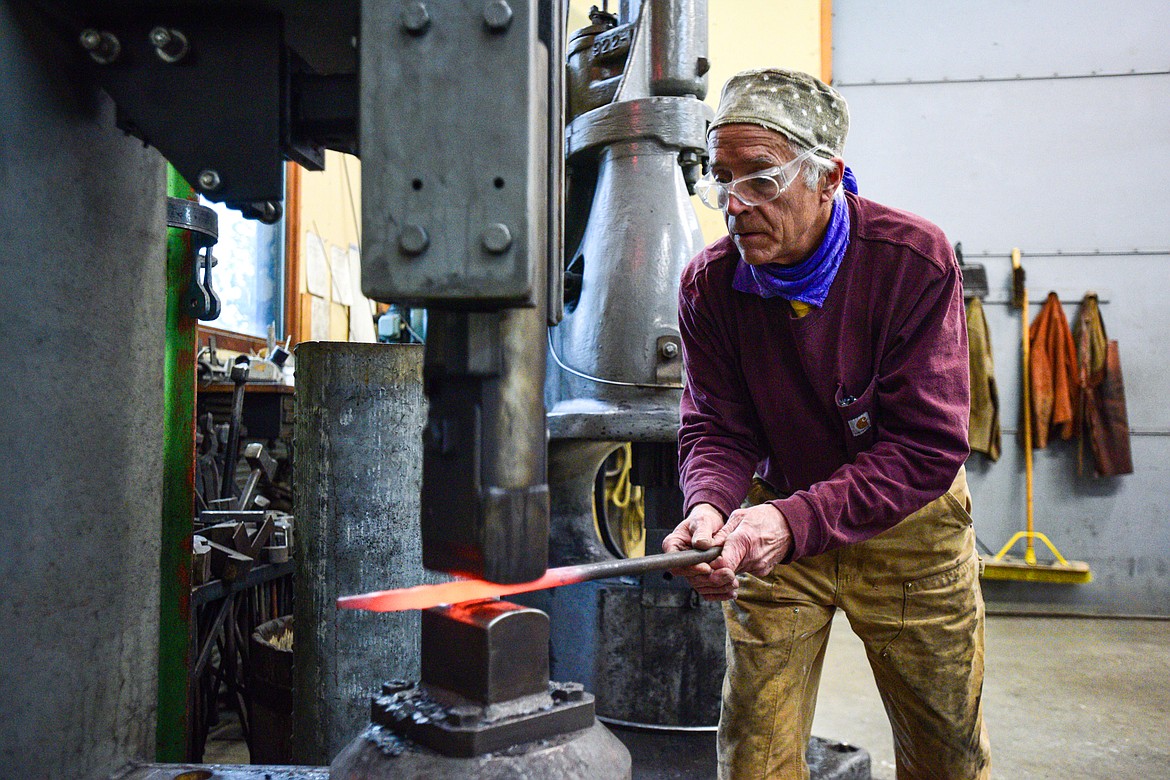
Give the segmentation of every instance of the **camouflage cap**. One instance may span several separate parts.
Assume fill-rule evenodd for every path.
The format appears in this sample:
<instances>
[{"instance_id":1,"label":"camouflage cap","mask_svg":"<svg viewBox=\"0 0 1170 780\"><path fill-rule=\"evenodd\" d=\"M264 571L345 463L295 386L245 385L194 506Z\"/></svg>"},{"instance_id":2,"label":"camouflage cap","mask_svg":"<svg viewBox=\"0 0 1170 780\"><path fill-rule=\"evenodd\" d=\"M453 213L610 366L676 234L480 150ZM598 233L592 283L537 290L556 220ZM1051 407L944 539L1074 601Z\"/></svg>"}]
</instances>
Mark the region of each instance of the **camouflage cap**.
<instances>
[{"instance_id":1,"label":"camouflage cap","mask_svg":"<svg viewBox=\"0 0 1170 780\"><path fill-rule=\"evenodd\" d=\"M824 147L816 153L823 158L841 157L849 127L849 115L846 101L835 89L806 73L775 68L744 70L728 80L722 90L718 108L707 133L722 125L746 123L758 125L780 133L805 148Z\"/></svg>"}]
</instances>

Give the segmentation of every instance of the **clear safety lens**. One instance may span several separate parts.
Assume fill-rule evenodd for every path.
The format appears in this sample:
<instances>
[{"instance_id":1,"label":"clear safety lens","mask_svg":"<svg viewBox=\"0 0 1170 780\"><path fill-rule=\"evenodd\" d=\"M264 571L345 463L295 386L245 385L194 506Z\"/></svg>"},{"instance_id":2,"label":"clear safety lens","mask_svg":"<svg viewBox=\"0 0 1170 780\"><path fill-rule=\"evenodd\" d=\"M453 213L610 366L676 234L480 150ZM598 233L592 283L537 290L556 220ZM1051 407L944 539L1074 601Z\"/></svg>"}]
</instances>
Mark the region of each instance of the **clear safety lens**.
<instances>
[{"instance_id":1,"label":"clear safety lens","mask_svg":"<svg viewBox=\"0 0 1170 780\"><path fill-rule=\"evenodd\" d=\"M714 180L710 173L701 177L695 184L695 193L703 204L709 208L721 210L726 207L728 199L728 193L725 185Z\"/></svg>"},{"instance_id":2,"label":"clear safety lens","mask_svg":"<svg viewBox=\"0 0 1170 780\"><path fill-rule=\"evenodd\" d=\"M803 153L794 159L783 165L770 168L727 182L719 182L709 173L703 176L695 185L695 192L703 203L709 208L722 210L727 208L730 196L734 196L746 206L754 207L775 199L790 186L799 171L801 163L817 151L820 146Z\"/></svg>"}]
</instances>

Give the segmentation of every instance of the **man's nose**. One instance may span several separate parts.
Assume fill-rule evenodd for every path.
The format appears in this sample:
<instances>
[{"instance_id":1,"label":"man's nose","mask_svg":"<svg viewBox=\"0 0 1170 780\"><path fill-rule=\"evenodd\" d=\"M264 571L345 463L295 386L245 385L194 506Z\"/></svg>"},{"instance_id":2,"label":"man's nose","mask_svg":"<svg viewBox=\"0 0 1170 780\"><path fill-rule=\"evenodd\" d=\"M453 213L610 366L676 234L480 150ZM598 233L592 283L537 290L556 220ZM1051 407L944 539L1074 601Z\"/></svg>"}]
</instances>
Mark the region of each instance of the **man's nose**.
<instances>
[{"instance_id":1,"label":"man's nose","mask_svg":"<svg viewBox=\"0 0 1170 780\"><path fill-rule=\"evenodd\" d=\"M728 200L726 208L726 211L729 215L736 216L750 210L751 207L745 204L737 197L733 193L728 193Z\"/></svg>"}]
</instances>

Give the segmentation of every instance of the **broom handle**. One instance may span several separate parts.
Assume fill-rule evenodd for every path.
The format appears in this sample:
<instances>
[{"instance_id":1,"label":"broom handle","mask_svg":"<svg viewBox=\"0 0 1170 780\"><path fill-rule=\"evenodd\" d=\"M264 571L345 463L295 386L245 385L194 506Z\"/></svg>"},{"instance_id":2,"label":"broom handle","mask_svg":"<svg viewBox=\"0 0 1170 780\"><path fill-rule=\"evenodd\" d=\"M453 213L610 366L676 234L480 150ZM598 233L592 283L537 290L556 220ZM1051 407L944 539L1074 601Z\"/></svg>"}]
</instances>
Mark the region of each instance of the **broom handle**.
<instances>
[{"instance_id":1,"label":"broom handle","mask_svg":"<svg viewBox=\"0 0 1170 780\"><path fill-rule=\"evenodd\" d=\"M1032 447L1032 420L1030 400L1030 351L1029 328L1029 305L1026 284L1021 283L1022 360L1022 382L1024 438L1026 485L1026 543L1025 562L1033 565L1036 561L1034 546L1033 454ZM1020 250L1012 249L1013 269L1020 269Z\"/></svg>"}]
</instances>

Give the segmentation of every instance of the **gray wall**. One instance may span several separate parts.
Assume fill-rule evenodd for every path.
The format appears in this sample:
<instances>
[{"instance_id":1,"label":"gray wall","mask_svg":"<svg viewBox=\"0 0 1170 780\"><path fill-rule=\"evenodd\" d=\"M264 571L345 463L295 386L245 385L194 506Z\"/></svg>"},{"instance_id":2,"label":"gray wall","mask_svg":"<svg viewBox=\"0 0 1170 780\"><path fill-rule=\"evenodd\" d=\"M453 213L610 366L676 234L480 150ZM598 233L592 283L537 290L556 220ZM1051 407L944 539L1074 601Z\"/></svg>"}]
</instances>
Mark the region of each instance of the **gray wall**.
<instances>
[{"instance_id":1,"label":"gray wall","mask_svg":"<svg viewBox=\"0 0 1170 780\"><path fill-rule=\"evenodd\" d=\"M986 583L988 602L1001 607L1115 614L1170 614L1170 508L1165 498L1170 466L1170 304L1170 223L1166 213L1170 184L1170 81L1164 31L1170 28L1170 5L1161 0L1124 0L1116 4L994 1L977 4L840 0L834 3L834 79L850 104L853 128L844 155L857 174L862 195L927 216L963 245L966 259L986 266L991 288L987 306L1004 424L1004 456L994 465L975 454L969 464L978 536L995 551L1025 522L1023 451L1018 439L1020 324L1018 311L1004 304L1011 294L1009 251L1021 248L1034 317L1049 289L1059 294L1071 319L1085 290L1098 291L1108 335L1119 341L1127 396L1135 474L1111 479L1077 478L1075 443L1058 442L1035 456L1035 514L1037 529L1047 534L1066 557L1088 561L1096 579L1086 586Z\"/></svg>"},{"instance_id":2,"label":"gray wall","mask_svg":"<svg viewBox=\"0 0 1170 780\"><path fill-rule=\"evenodd\" d=\"M69 50L11 3L0 3L0 776L7 778L104 778L132 759L154 758L159 603L159 532L161 519L165 237L165 178L160 156L113 128L113 105L84 83Z\"/></svg>"}]
</instances>

